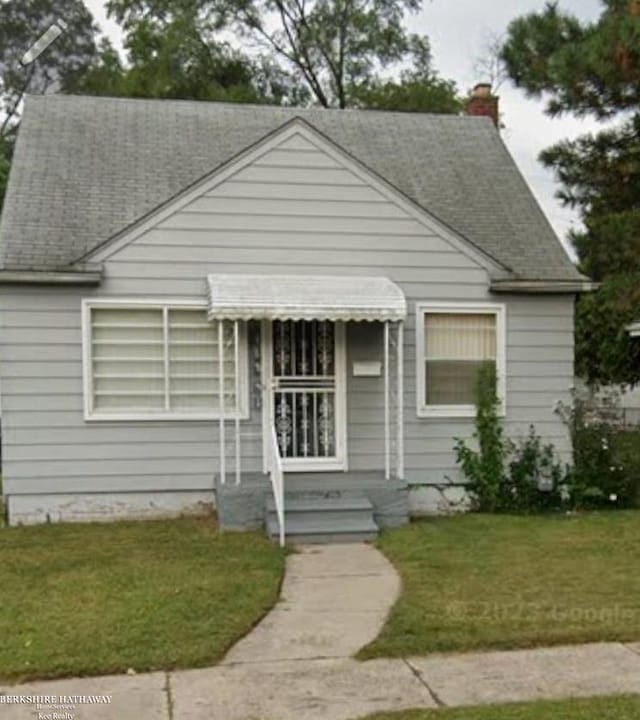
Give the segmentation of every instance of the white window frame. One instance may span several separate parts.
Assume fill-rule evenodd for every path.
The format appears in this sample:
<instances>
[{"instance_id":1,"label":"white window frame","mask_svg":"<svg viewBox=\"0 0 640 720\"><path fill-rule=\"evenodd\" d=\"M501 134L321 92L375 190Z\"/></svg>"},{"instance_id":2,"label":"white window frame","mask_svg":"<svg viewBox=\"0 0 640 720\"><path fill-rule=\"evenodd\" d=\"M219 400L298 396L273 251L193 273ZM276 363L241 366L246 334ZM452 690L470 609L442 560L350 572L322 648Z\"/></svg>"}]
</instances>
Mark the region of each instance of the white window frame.
<instances>
[{"instance_id":1,"label":"white window frame","mask_svg":"<svg viewBox=\"0 0 640 720\"><path fill-rule=\"evenodd\" d=\"M426 390L425 365L425 344L424 321L425 314L493 314L496 319L496 339L497 343L496 354L497 391L500 402L499 413L503 418L506 414L507 388L506 376L507 372L507 344L506 305L501 303L479 302L417 302L416 307L416 384L417 416L421 418L470 418L475 416L477 408L473 405L429 405L425 404Z\"/></svg>"},{"instance_id":2,"label":"white window frame","mask_svg":"<svg viewBox=\"0 0 640 720\"><path fill-rule=\"evenodd\" d=\"M220 411L191 413L168 411L147 412L143 411L129 411L108 413L93 410L93 391L91 319L91 312L93 308L106 309L153 309L157 310L199 309L206 310L208 306L206 300L186 299L156 299L152 300L125 298L85 298L81 302L82 324L82 348L84 411L84 421L91 422L181 421L190 422L220 420ZM242 419L249 419L248 363L247 331L245 322L239 322L239 412L224 411L224 420Z\"/></svg>"}]
</instances>

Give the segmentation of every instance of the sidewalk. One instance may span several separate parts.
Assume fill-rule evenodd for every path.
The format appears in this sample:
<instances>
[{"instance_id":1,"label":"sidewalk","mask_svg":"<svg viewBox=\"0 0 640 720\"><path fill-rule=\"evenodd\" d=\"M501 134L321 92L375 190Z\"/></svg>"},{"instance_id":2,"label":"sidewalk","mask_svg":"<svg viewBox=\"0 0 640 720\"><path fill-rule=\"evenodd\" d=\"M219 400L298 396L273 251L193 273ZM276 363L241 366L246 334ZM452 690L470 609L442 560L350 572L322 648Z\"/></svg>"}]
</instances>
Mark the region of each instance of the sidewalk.
<instances>
[{"instance_id":1,"label":"sidewalk","mask_svg":"<svg viewBox=\"0 0 640 720\"><path fill-rule=\"evenodd\" d=\"M483 653L357 662L350 657L378 633L400 589L400 580L389 562L370 545L308 547L289 557L281 601L247 637L233 647L221 665L207 669L43 682L0 688L6 695L110 695L113 702L103 705L78 704L71 712L74 720L353 720L378 711L515 702L542 699L640 693L640 644L612 643L520 651ZM39 717L34 706L3 705L0 714L4 720L22 720Z\"/></svg>"}]
</instances>

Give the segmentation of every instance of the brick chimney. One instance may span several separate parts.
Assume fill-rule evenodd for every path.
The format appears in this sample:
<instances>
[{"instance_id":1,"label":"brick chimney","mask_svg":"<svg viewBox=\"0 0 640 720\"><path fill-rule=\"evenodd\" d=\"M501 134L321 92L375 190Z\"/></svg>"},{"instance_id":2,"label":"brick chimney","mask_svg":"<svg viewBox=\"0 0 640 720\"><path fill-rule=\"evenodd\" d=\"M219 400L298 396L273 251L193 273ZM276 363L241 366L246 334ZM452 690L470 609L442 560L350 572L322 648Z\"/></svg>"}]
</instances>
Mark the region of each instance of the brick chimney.
<instances>
[{"instance_id":1,"label":"brick chimney","mask_svg":"<svg viewBox=\"0 0 640 720\"><path fill-rule=\"evenodd\" d=\"M490 117L498 129L500 128L499 109L499 97L493 94L491 85L487 83L480 83L474 87L467 102L467 114L471 116L483 116Z\"/></svg>"}]
</instances>

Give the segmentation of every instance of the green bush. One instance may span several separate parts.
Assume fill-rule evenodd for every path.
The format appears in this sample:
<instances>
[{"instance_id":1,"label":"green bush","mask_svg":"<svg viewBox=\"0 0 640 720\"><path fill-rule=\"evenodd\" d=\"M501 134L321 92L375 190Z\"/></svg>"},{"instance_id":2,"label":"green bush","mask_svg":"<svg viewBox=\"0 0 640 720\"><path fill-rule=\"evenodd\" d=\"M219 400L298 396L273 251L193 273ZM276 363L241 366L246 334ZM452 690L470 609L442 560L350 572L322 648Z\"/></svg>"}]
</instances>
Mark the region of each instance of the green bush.
<instances>
[{"instance_id":1,"label":"green bush","mask_svg":"<svg viewBox=\"0 0 640 720\"><path fill-rule=\"evenodd\" d=\"M633 430L627 430L617 434L614 445L617 460L624 470L627 477L630 495L629 500L630 504L635 507L640 506L640 428Z\"/></svg>"},{"instance_id":2,"label":"green bush","mask_svg":"<svg viewBox=\"0 0 640 720\"><path fill-rule=\"evenodd\" d=\"M570 471L568 467L561 464L557 458L554 446L550 444L543 444L533 425L529 429L529 434L517 443L509 442L510 461L505 486L506 493L503 509L524 512L562 509L571 499L570 485L568 478Z\"/></svg>"},{"instance_id":3,"label":"green bush","mask_svg":"<svg viewBox=\"0 0 640 720\"><path fill-rule=\"evenodd\" d=\"M516 443L504 438L502 424L500 420L495 365L486 363L479 373L476 391L476 427L473 437L477 445L477 450L468 447L464 440L457 439L455 447L456 459L469 483L468 487L475 500L476 509L483 512L532 512L563 507L572 498L567 486L568 471L557 459L553 444L544 445L531 425L528 436Z\"/></svg>"},{"instance_id":4,"label":"green bush","mask_svg":"<svg viewBox=\"0 0 640 720\"><path fill-rule=\"evenodd\" d=\"M455 448L457 463L461 465L462 471L469 481L469 489L474 495L480 511L493 512L499 509L502 503L506 450L502 428L498 415L497 383L495 365L487 362L480 370L476 388L476 429L474 436L479 447L477 451L469 448L463 440L457 438Z\"/></svg>"},{"instance_id":5,"label":"green bush","mask_svg":"<svg viewBox=\"0 0 640 720\"><path fill-rule=\"evenodd\" d=\"M640 433L625 433L616 420L615 401L606 402L608 411L604 412L584 399L574 396L572 406L559 406L559 412L569 427L573 443L574 459L571 482L573 501L577 507L590 508L632 507L637 504L640 485Z\"/></svg>"}]
</instances>

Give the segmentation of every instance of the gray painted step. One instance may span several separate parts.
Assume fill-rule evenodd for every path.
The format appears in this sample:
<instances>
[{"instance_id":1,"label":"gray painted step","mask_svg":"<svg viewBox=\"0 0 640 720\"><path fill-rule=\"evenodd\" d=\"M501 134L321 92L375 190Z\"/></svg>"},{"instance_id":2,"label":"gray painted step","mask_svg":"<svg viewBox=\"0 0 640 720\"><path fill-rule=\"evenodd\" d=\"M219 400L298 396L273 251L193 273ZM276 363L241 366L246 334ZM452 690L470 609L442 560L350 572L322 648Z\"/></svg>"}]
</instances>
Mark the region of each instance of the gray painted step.
<instances>
[{"instance_id":1,"label":"gray painted step","mask_svg":"<svg viewBox=\"0 0 640 720\"><path fill-rule=\"evenodd\" d=\"M306 496L292 498L285 496L285 523L287 527L301 525L316 528L329 527L332 533L337 529L349 533L360 527L364 523L368 532L373 521L373 513L374 509L370 501L364 497L333 497L329 498ZM267 518L276 521L275 504L272 499L267 504Z\"/></svg>"},{"instance_id":2,"label":"gray painted step","mask_svg":"<svg viewBox=\"0 0 640 720\"><path fill-rule=\"evenodd\" d=\"M285 519L285 527L287 539L294 542L337 542L374 540L378 534L378 527L371 517L351 520L347 523L334 521L324 518L316 519L304 518ZM267 532L272 538L277 539L279 533L277 519L269 517L267 521Z\"/></svg>"},{"instance_id":3,"label":"gray painted step","mask_svg":"<svg viewBox=\"0 0 640 720\"><path fill-rule=\"evenodd\" d=\"M285 512L303 512L332 511L373 511L373 504L365 497L353 497L349 496L325 497L305 494L301 494L293 496L285 493ZM267 512L275 512L275 502L272 496L267 499Z\"/></svg>"},{"instance_id":4,"label":"gray painted step","mask_svg":"<svg viewBox=\"0 0 640 720\"><path fill-rule=\"evenodd\" d=\"M374 509L372 503L363 495L348 495L299 492L285 494L285 527L287 539L296 542L338 542L372 540L376 537L379 529L373 518ZM278 537L278 523L273 498L269 497L266 502L267 516L267 532L273 539Z\"/></svg>"}]
</instances>

